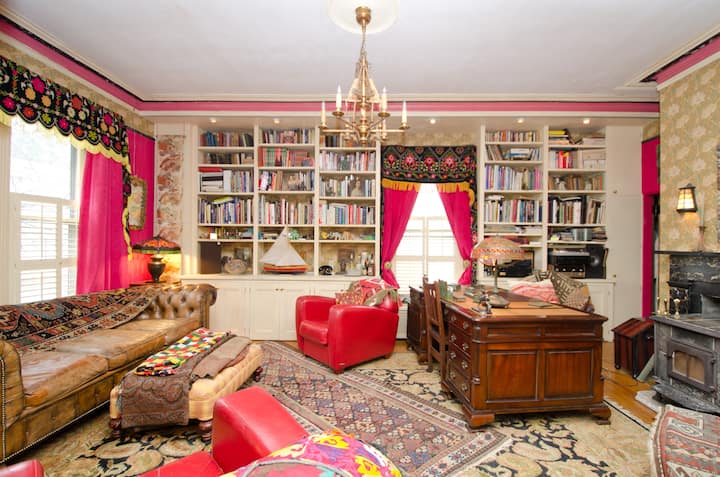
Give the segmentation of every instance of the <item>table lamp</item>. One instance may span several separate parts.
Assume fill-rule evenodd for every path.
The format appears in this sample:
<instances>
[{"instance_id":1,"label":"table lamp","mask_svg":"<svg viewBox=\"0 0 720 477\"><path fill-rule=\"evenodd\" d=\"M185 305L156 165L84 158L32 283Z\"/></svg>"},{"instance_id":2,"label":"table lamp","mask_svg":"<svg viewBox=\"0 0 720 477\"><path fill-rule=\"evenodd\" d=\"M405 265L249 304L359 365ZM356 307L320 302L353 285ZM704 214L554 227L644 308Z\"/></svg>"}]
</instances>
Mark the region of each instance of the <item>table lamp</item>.
<instances>
[{"instance_id":1,"label":"table lamp","mask_svg":"<svg viewBox=\"0 0 720 477\"><path fill-rule=\"evenodd\" d=\"M517 243L503 237L493 236L484 239L480 242L472 249L471 256L474 259L480 259L484 266L492 267L494 279L494 293L498 293L498 265L504 263L514 260L523 259L525 255L524 251Z\"/></svg>"},{"instance_id":2,"label":"table lamp","mask_svg":"<svg viewBox=\"0 0 720 477\"><path fill-rule=\"evenodd\" d=\"M133 251L151 255L151 259L148 263L148 270L154 283L158 283L160 277L164 271L166 266L163 260L163 255L170 254L179 254L182 248L176 243L158 236L150 238L133 245Z\"/></svg>"}]
</instances>

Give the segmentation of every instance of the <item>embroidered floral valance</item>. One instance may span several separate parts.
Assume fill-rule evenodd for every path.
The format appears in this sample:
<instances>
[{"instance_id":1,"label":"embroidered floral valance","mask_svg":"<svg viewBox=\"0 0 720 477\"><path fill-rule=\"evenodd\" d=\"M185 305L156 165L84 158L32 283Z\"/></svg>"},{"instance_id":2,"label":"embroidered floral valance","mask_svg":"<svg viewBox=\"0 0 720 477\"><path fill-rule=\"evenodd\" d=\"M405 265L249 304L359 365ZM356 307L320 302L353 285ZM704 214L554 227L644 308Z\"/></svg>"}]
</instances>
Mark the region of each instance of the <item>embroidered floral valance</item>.
<instances>
[{"instance_id":1,"label":"embroidered floral valance","mask_svg":"<svg viewBox=\"0 0 720 477\"><path fill-rule=\"evenodd\" d=\"M88 143L91 147L84 147L94 153L102 153L123 164L129 169L127 135L123 117L116 113L49 80L44 78L0 55L0 108L8 115L18 115L29 123L39 122L49 129L54 128L63 135Z\"/></svg>"},{"instance_id":2,"label":"embroidered floral valance","mask_svg":"<svg viewBox=\"0 0 720 477\"><path fill-rule=\"evenodd\" d=\"M22 66L0 55L0 120L8 125L11 117L16 115L29 123L38 122L48 129L55 131L79 144L84 149L94 154L101 154L123 165L123 223L128 253L131 253L128 220L127 204L131 189L131 169L128 152L127 130L122 116L33 72Z\"/></svg>"},{"instance_id":3,"label":"embroidered floral valance","mask_svg":"<svg viewBox=\"0 0 720 477\"><path fill-rule=\"evenodd\" d=\"M411 147L395 145L391 145L382 148L382 178L396 181L426 183L432 183L463 182L474 183L476 178L476 147L472 145L447 147L443 146L423 146Z\"/></svg>"}]
</instances>

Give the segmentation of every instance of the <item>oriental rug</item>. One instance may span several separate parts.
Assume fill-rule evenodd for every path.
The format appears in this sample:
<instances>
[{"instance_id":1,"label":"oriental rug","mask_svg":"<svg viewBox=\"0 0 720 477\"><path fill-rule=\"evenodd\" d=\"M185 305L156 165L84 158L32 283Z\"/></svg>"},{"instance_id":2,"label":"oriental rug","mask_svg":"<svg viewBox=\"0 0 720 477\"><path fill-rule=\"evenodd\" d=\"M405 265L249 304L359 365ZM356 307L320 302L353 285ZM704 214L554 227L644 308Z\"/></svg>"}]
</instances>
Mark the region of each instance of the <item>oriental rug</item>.
<instances>
[{"instance_id":1,"label":"oriental rug","mask_svg":"<svg viewBox=\"0 0 720 477\"><path fill-rule=\"evenodd\" d=\"M351 369L340 375L280 344L264 342L266 371L260 384L275 394L309 431L325 429L336 425L393 455L396 464L404 468L406 476L509 477L559 476L645 476L649 474L648 432L614 409L610 426L599 426L587 413L573 413L499 416L497 421L478 432L470 432L465 426L457 403L441 392L438 372L427 373L425 365L418 365L415 353L397 352L388 360L380 359ZM81 422L50 441L23 455L19 459L39 458L45 467L47 477L64 476L133 476L201 449L210 450L201 442L195 426L161 429L112 440L107 425L107 408ZM402 424L404 419L419 421ZM449 448L454 443L458 450Z\"/></svg>"}]
</instances>

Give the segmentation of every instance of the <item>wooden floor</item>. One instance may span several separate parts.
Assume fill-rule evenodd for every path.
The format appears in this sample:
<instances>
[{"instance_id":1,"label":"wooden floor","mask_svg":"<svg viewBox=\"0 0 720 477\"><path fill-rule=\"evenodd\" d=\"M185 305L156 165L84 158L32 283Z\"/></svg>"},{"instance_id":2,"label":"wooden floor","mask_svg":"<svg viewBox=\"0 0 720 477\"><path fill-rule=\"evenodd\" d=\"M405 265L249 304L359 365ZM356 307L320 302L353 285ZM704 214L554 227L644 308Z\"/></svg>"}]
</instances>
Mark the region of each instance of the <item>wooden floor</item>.
<instances>
[{"instance_id":1,"label":"wooden floor","mask_svg":"<svg viewBox=\"0 0 720 477\"><path fill-rule=\"evenodd\" d=\"M639 391L651 389L654 383L651 378L648 382L642 382L632 377L631 374L624 370L615 368L614 359L614 345L610 342L605 342L603 346L603 365L602 374L604 378L604 387L605 397L628 411L633 415L648 425L652 424L655 418L655 412L642 404L635 399L635 394ZM408 350L405 340L397 340L395 348L395 352L407 352ZM297 345L295 341L287 343L297 348Z\"/></svg>"}]
</instances>

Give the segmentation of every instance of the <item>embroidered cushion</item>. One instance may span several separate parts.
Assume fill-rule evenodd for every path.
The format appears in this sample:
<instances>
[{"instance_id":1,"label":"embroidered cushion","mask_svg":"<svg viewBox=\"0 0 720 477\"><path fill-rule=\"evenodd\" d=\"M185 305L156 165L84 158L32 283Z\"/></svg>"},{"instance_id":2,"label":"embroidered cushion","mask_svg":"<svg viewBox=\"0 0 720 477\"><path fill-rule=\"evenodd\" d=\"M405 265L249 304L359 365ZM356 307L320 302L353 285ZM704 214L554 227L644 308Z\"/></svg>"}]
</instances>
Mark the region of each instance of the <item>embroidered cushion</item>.
<instances>
[{"instance_id":1,"label":"embroidered cushion","mask_svg":"<svg viewBox=\"0 0 720 477\"><path fill-rule=\"evenodd\" d=\"M364 296L361 290L351 290L344 292L336 292L336 304L350 304L355 305L364 303Z\"/></svg>"},{"instance_id":2,"label":"embroidered cushion","mask_svg":"<svg viewBox=\"0 0 720 477\"><path fill-rule=\"evenodd\" d=\"M573 279L565 274L552 271L550 274L550 279L554 287L560 304L576 309L586 311L592 306L589 291L587 285L577 280Z\"/></svg>"},{"instance_id":3,"label":"embroidered cushion","mask_svg":"<svg viewBox=\"0 0 720 477\"><path fill-rule=\"evenodd\" d=\"M239 477L264 476L323 477L327 476L378 477L402 477L399 469L385 456L375 448L338 430L309 435L292 444L229 474Z\"/></svg>"}]
</instances>

